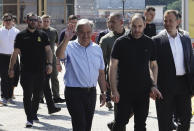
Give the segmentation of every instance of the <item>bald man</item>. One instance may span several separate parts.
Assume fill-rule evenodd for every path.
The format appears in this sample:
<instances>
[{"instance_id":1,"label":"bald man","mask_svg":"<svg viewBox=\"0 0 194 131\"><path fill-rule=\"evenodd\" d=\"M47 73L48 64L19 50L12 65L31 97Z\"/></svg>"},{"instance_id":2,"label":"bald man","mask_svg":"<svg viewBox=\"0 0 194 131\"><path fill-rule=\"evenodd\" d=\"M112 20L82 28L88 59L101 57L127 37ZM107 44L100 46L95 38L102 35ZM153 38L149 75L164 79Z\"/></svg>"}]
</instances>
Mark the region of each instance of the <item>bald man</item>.
<instances>
[{"instance_id":1,"label":"bald man","mask_svg":"<svg viewBox=\"0 0 194 131\"><path fill-rule=\"evenodd\" d=\"M155 53L153 41L149 37L145 36L143 32L145 28L145 18L140 14L136 14L132 17L131 26L131 32L117 39L114 45L113 44L113 49L111 55L109 75L110 77L110 86L112 93L112 98L115 103L115 108L117 109L115 112L115 120L112 131L125 131L125 126L128 122L131 115L131 109L134 113L134 131L146 131L146 119L148 114L149 104L149 95L151 92L154 98L162 98L160 92L155 87L156 75L152 81L149 70L149 63L156 63Z\"/></svg>"}]
</instances>

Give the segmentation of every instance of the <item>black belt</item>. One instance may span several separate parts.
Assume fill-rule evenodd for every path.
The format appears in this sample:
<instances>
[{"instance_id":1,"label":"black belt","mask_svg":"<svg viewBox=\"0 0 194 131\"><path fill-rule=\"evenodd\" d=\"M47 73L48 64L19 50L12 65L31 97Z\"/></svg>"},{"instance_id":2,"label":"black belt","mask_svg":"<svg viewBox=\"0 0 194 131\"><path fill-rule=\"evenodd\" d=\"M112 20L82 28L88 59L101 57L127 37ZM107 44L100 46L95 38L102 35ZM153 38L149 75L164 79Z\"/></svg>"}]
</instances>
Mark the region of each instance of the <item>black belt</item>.
<instances>
[{"instance_id":1,"label":"black belt","mask_svg":"<svg viewBox=\"0 0 194 131\"><path fill-rule=\"evenodd\" d=\"M96 89L96 87L72 87L66 86L66 88L73 90L77 90L88 91L88 92Z\"/></svg>"},{"instance_id":2,"label":"black belt","mask_svg":"<svg viewBox=\"0 0 194 131\"><path fill-rule=\"evenodd\" d=\"M187 76L185 75L176 75L176 78L181 79L181 78L185 78Z\"/></svg>"},{"instance_id":3,"label":"black belt","mask_svg":"<svg viewBox=\"0 0 194 131\"><path fill-rule=\"evenodd\" d=\"M11 56L13 54L6 54L0 53L1 56Z\"/></svg>"}]
</instances>

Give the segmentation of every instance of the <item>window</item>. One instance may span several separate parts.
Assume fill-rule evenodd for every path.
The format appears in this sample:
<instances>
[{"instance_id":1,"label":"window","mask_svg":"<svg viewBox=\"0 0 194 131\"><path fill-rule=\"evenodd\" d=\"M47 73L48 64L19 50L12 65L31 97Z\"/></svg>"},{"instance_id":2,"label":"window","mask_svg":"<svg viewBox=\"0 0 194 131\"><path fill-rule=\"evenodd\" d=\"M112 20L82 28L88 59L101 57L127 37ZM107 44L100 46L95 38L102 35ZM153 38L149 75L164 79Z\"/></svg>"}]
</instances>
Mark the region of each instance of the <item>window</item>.
<instances>
[{"instance_id":1,"label":"window","mask_svg":"<svg viewBox=\"0 0 194 131\"><path fill-rule=\"evenodd\" d=\"M51 20L52 24L63 24L64 22L64 0L47 0L47 14L51 16Z\"/></svg>"},{"instance_id":2,"label":"window","mask_svg":"<svg viewBox=\"0 0 194 131\"><path fill-rule=\"evenodd\" d=\"M20 23L24 23L25 17L28 13L33 12L33 13L37 13L37 0L20 0L20 3L17 4L21 5L19 7L19 18L20 16L19 20L20 18Z\"/></svg>"}]
</instances>

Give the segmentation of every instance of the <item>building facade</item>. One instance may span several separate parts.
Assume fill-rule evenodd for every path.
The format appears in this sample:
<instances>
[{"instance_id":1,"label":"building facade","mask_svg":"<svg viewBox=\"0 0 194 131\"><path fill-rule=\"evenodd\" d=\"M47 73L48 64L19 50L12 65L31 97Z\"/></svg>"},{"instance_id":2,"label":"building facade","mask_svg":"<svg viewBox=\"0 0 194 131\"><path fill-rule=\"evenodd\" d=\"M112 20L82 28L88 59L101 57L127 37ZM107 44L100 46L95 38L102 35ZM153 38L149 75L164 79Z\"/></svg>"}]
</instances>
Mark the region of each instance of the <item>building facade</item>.
<instances>
[{"instance_id":1,"label":"building facade","mask_svg":"<svg viewBox=\"0 0 194 131\"><path fill-rule=\"evenodd\" d=\"M39 15L47 14L51 16L52 23L55 24L61 24L66 23L67 19L66 19L69 15L74 14L74 0L0 0L0 18L1 18L3 14L7 12L11 13L17 17L17 23L20 24L24 23L25 17L27 13L31 12L35 13Z\"/></svg>"},{"instance_id":2,"label":"building facade","mask_svg":"<svg viewBox=\"0 0 194 131\"><path fill-rule=\"evenodd\" d=\"M75 0L75 14L81 17L90 18L103 17L107 17L110 13L115 12L123 12L123 0ZM144 11L145 7L145 0L124 0L124 4L125 16L127 17L128 14L137 12L141 13Z\"/></svg>"}]
</instances>

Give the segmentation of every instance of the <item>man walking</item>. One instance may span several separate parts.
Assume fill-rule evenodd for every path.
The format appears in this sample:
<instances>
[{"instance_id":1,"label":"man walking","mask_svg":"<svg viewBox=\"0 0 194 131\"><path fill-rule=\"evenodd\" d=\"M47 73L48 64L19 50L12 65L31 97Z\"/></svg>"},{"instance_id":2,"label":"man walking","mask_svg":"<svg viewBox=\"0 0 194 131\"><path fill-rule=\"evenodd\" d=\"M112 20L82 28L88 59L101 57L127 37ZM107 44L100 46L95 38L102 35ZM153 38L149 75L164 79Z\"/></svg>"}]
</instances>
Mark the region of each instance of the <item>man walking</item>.
<instances>
[{"instance_id":1,"label":"man walking","mask_svg":"<svg viewBox=\"0 0 194 131\"><path fill-rule=\"evenodd\" d=\"M77 16L73 15L70 15L68 18L68 25L71 24L75 27L77 23L78 19ZM63 41L65 34L65 33L67 29L68 28L66 28L62 30L59 38L59 44ZM77 35L75 34L72 38L71 40L73 40L77 39ZM75 29L74 30L75 32Z\"/></svg>"},{"instance_id":2,"label":"man walking","mask_svg":"<svg viewBox=\"0 0 194 131\"><path fill-rule=\"evenodd\" d=\"M12 14L8 13L5 13L3 16L3 24L4 26L0 28L0 64L0 68L1 86L1 98L4 100L2 101L3 105L7 105L8 102L12 104L14 104L14 101L12 100L13 90L13 86L15 85L14 80L14 78L9 78L8 73L9 64L11 55L13 53L14 47L14 41L16 36L19 32L19 30L13 26L13 23ZM17 63L13 69L15 70L16 69L16 65L17 67L19 66Z\"/></svg>"},{"instance_id":3,"label":"man walking","mask_svg":"<svg viewBox=\"0 0 194 131\"><path fill-rule=\"evenodd\" d=\"M113 126L112 131L124 131L125 127L128 122L131 115L131 111L133 110L134 116L134 131L146 131L146 119L148 114L149 104L149 93L151 92L155 97L162 98L160 92L154 87L155 85L151 79L149 69L149 63L156 63L155 57L155 53L153 41L148 37L143 34L145 26L145 18L139 14L135 14L132 18L130 28L131 32L121 37L115 41L111 55L109 75L110 77L110 85L112 93L112 98L115 103L115 109L116 107L115 116L115 121ZM156 78L153 79L156 80Z\"/></svg>"},{"instance_id":4,"label":"man walking","mask_svg":"<svg viewBox=\"0 0 194 131\"><path fill-rule=\"evenodd\" d=\"M53 95L53 101L56 103L61 103L65 102L65 99L60 98L59 89L59 83L58 79L57 75L58 77L58 72L56 67L56 63L55 48L56 44L57 46L58 40L58 35L57 30L51 27L50 26L50 16L48 15L43 15L42 17L43 25L43 29L42 29L48 36L50 42L50 46L52 50L53 54L53 61L52 65L53 71L51 74L52 75L47 76L47 80L49 85L49 78L51 78L51 87Z\"/></svg>"},{"instance_id":5,"label":"man walking","mask_svg":"<svg viewBox=\"0 0 194 131\"><path fill-rule=\"evenodd\" d=\"M158 116L159 131L171 131L171 124L172 119L173 111L176 111L176 116L179 120L180 124L179 123L177 131L189 131L190 127L190 122L192 114L191 113L191 100L192 90L191 81L193 81L191 77L191 70L192 66L191 65L193 56L192 51L191 41L189 37L183 33L178 32L177 27L179 23L178 16L178 12L174 10L167 10L164 14L164 23L165 31L163 31L153 38L156 46L157 52L158 76L157 86L164 98L161 101L160 99L156 100L157 118Z\"/></svg>"},{"instance_id":6,"label":"man walking","mask_svg":"<svg viewBox=\"0 0 194 131\"><path fill-rule=\"evenodd\" d=\"M27 127L32 127L33 123L33 120L37 120L37 112L39 104L40 96L40 91L42 90L43 82L44 84L45 72L49 75L52 71L52 52L49 43L48 37L45 32L36 29L37 27L37 17L35 14L31 13L27 15L27 21L28 27L17 35L15 40L14 47L14 51L11 57L9 68L9 74L10 78L14 77L14 72L13 68L16 61L17 55L20 54L21 76L20 82L23 89L23 97L24 107L27 118L26 128ZM33 100L32 98L33 95Z\"/></svg>"},{"instance_id":7,"label":"man walking","mask_svg":"<svg viewBox=\"0 0 194 131\"><path fill-rule=\"evenodd\" d=\"M43 87L43 89L40 94L40 103L44 103L43 97L45 96L47 106L48 110L49 115L50 114L55 113L61 110L61 108L55 106L54 102L52 98L52 95L49 82L50 75L48 75L44 74L46 75ZM42 19L39 15L38 17L38 20L37 29L42 30L43 25L42 24Z\"/></svg>"},{"instance_id":8,"label":"man walking","mask_svg":"<svg viewBox=\"0 0 194 131\"><path fill-rule=\"evenodd\" d=\"M146 9L144 13L145 18L146 22L146 26L144 30L144 34L150 37L152 37L156 35L156 25L153 23L152 23L155 16L155 8L153 7L150 7L146 8Z\"/></svg>"},{"instance_id":9,"label":"man walking","mask_svg":"<svg viewBox=\"0 0 194 131\"><path fill-rule=\"evenodd\" d=\"M115 40L126 33L125 28L124 30L123 22L124 24L122 14L118 13L114 13L110 15L108 20L108 24L111 31L107 34L101 38L100 43L101 49L102 47L103 54L105 65L105 72L107 83L107 98L106 103L108 108L111 109L113 107L111 103L111 92L109 86L109 79L108 72L109 68L110 56L113 44L114 44Z\"/></svg>"},{"instance_id":10,"label":"man walking","mask_svg":"<svg viewBox=\"0 0 194 131\"><path fill-rule=\"evenodd\" d=\"M101 91L102 100L101 102L101 106L105 105L106 98L106 94L105 96L106 91L103 56L101 48L96 44L91 41L92 30L93 24L92 22L86 19L82 19L77 22L76 28L76 32L78 39L74 40L75 41L70 41L75 34L73 25L69 25L65 33L64 39L58 48L56 52L57 56L61 59L65 59L65 64L66 72L64 78L65 84L66 86L65 91L65 95L67 107L72 119L72 123L73 131L91 131L92 121L93 117L96 103L96 86L98 81Z\"/></svg>"}]
</instances>

